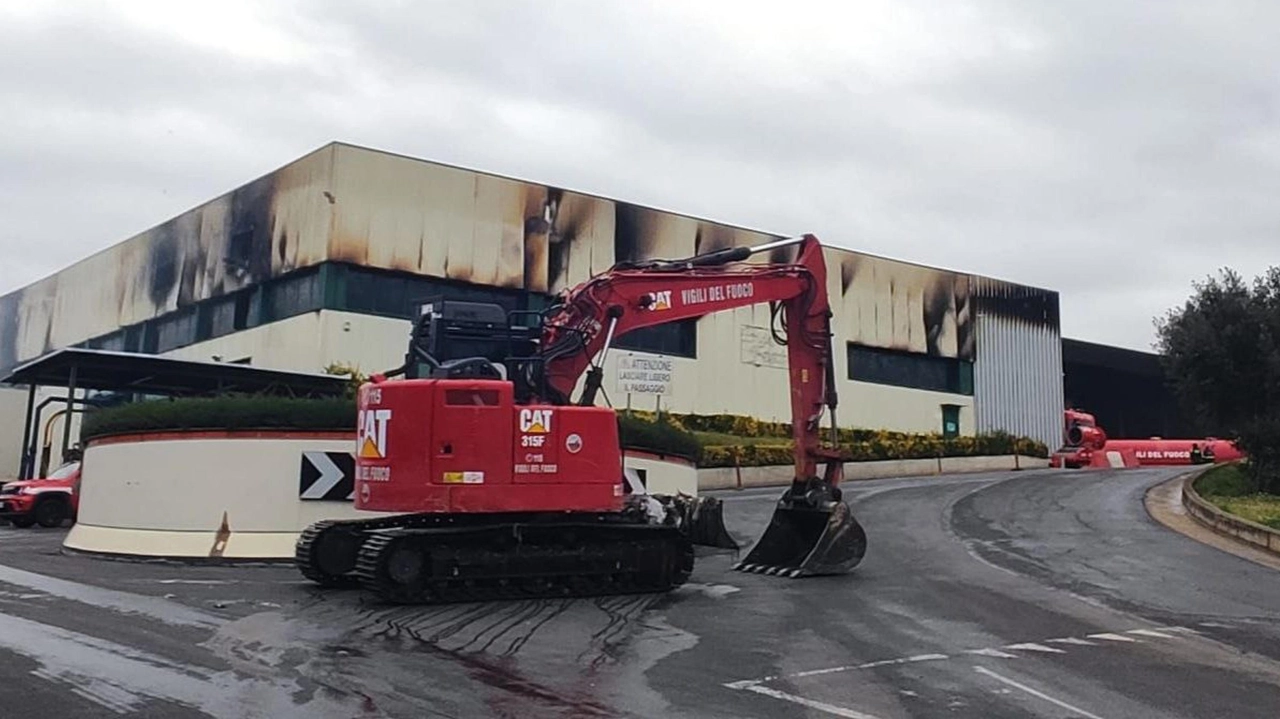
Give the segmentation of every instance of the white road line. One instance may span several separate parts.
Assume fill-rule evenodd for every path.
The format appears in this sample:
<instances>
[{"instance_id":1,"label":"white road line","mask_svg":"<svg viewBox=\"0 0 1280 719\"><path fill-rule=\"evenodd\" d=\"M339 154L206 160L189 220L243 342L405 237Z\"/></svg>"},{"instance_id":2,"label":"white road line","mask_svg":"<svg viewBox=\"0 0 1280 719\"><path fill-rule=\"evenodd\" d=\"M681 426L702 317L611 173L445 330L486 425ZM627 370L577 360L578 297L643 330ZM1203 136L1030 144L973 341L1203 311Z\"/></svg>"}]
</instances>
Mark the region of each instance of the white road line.
<instances>
[{"instance_id":1,"label":"white road line","mask_svg":"<svg viewBox=\"0 0 1280 719\"><path fill-rule=\"evenodd\" d=\"M861 669L866 669L892 665L929 661L945 660L949 658L946 654L924 654L910 657L875 661L854 665L848 665L822 669L805 671L787 675L787 678L801 678ZM772 677L765 680L776 678Z\"/></svg>"},{"instance_id":2,"label":"white road line","mask_svg":"<svg viewBox=\"0 0 1280 719\"><path fill-rule=\"evenodd\" d=\"M1119 634L1111 633L1100 633L1096 634L1087 635L1088 638L1097 639L1105 639L1113 641L1126 642L1137 642L1137 640Z\"/></svg>"},{"instance_id":3,"label":"white road line","mask_svg":"<svg viewBox=\"0 0 1280 719\"><path fill-rule=\"evenodd\" d=\"M0 565L0 582L28 588L63 598L126 614L140 614L167 624L205 629L215 629L227 622L223 618L158 597L129 593L61 579Z\"/></svg>"},{"instance_id":4,"label":"white road line","mask_svg":"<svg viewBox=\"0 0 1280 719\"><path fill-rule=\"evenodd\" d=\"M1059 707L1078 714L1089 719L1103 719L1098 716L1041 692L1030 687L998 674L983 667L975 667L976 671L1029 694L1049 702Z\"/></svg>"},{"instance_id":5,"label":"white road line","mask_svg":"<svg viewBox=\"0 0 1280 719\"><path fill-rule=\"evenodd\" d=\"M954 657L943 654L922 654L912 656L816 669L781 675L774 675L728 683L722 685L734 689L743 689L750 685L762 684L783 678L804 678L865 669L927 661L947 660ZM1017 659L1023 656L1004 650L1018 650L1051 654L1065 654L1069 652L1046 645L1053 644L1089 647L1099 647L1100 643L1077 637L1058 637L1036 642L1027 642L1005 645L999 648L993 647L964 650L957 653L1007 659ZM1165 639L1177 639L1172 633L1199 634L1196 630L1179 626L1159 626L1152 629L1135 629L1121 630L1125 633L1100 633L1088 635L1090 639L1127 643L1142 643L1124 634L1130 634Z\"/></svg>"},{"instance_id":6,"label":"white road line","mask_svg":"<svg viewBox=\"0 0 1280 719\"><path fill-rule=\"evenodd\" d=\"M1161 633L1156 631L1145 629L1135 629L1133 630L1128 630L1126 633L1152 637L1166 639L1174 638L1170 635Z\"/></svg>"},{"instance_id":7,"label":"white road line","mask_svg":"<svg viewBox=\"0 0 1280 719\"><path fill-rule=\"evenodd\" d=\"M992 648L982 648L984 649L968 650L964 653L970 654L1002 658L1017 658L1017 655L1005 652Z\"/></svg>"},{"instance_id":8,"label":"white road line","mask_svg":"<svg viewBox=\"0 0 1280 719\"><path fill-rule=\"evenodd\" d=\"M743 688L763 695L790 702L847 719L879 719L875 716L847 708L809 699L759 685L750 685Z\"/></svg>"},{"instance_id":9,"label":"white road line","mask_svg":"<svg viewBox=\"0 0 1280 719\"><path fill-rule=\"evenodd\" d=\"M1006 644L1005 649L1011 649L1035 651L1047 653L1066 654L1063 650L1058 649L1031 642L1007 645Z\"/></svg>"},{"instance_id":10,"label":"white road line","mask_svg":"<svg viewBox=\"0 0 1280 719\"><path fill-rule=\"evenodd\" d=\"M78 678L63 677L48 672L41 666L28 672L33 676L43 679L51 683L66 686L72 692L88 700L122 715L128 714L133 708L132 704L119 702L114 698L101 695L80 686L81 682Z\"/></svg>"},{"instance_id":11,"label":"white road line","mask_svg":"<svg viewBox=\"0 0 1280 719\"><path fill-rule=\"evenodd\" d=\"M295 717L330 716L352 716L359 704L358 697L342 698L318 691L305 699L296 698L303 688L296 679L288 677L243 675L231 670L220 671L187 663L72 630L0 613L0 647L37 661L42 676L79 687L93 701L114 709L126 708L130 711L155 698L193 708L217 719L237 719L248 716Z\"/></svg>"}]
</instances>

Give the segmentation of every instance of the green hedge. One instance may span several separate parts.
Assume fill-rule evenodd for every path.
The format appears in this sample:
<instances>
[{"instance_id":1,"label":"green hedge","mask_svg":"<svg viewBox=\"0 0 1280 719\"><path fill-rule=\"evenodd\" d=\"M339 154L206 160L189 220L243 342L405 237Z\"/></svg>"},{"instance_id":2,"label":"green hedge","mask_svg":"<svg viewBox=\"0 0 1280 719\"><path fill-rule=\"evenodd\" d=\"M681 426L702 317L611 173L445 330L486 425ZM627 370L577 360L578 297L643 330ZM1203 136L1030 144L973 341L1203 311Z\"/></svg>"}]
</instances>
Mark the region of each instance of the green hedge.
<instances>
[{"instance_id":1,"label":"green hedge","mask_svg":"<svg viewBox=\"0 0 1280 719\"><path fill-rule=\"evenodd\" d=\"M1196 492L1206 498L1227 497L1241 497L1259 493L1258 485L1243 464L1230 463L1218 465L1204 472L1200 477L1196 479L1194 485Z\"/></svg>"},{"instance_id":2,"label":"green hedge","mask_svg":"<svg viewBox=\"0 0 1280 719\"><path fill-rule=\"evenodd\" d=\"M227 396L214 398L175 398L134 403L87 412L82 423L81 442L100 436L132 432L172 430L234 430L245 429L348 430L354 432L356 415L355 400L348 398L317 399L241 396Z\"/></svg>"},{"instance_id":3,"label":"green hedge","mask_svg":"<svg viewBox=\"0 0 1280 719\"><path fill-rule=\"evenodd\" d=\"M355 401L351 398L323 399L293 399L270 397L231 396L216 398L189 398L149 401L93 411L85 415L81 434L82 442L105 434L182 429L285 429L354 431L355 427ZM704 467L784 465L792 463L790 429L787 423L765 422L736 415L663 415L660 422L650 413L635 412L618 416L619 433L624 447L687 458ZM949 438L936 434L916 434L875 430L847 429L840 432L841 446L854 461L1019 454L1047 458L1048 450L1042 443L1001 433ZM739 444L724 443L735 436L753 440Z\"/></svg>"},{"instance_id":4,"label":"green hedge","mask_svg":"<svg viewBox=\"0 0 1280 719\"><path fill-rule=\"evenodd\" d=\"M620 439L623 447L686 458L692 461L698 461L703 448L694 434L665 422L658 422L619 413L618 418Z\"/></svg>"},{"instance_id":5,"label":"green hedge","mask_svg":"<svg viewBox=\"0 0 1280 719\"><path fill-rule=\"evenodd\" d=\"M841 443L840 448L849 454L850 461L878 461L904 459L930 459L943 457L992 456L1018 454L1025 456L1048 457L1044 444L1023 438L1014 438L1007 435L992 434L972 437L943 438L939 435L914 435L899 441L864 441ZM698 463L700 467L723 467L791 464L792 460L792 442L782 442L775 444L727 445L705 445Z\"/></svg>"},{"instance_id":6,"label":"green hedge","mask_svg":"<svg viewBox=\"0 0 1280 719\"><path fill-rule=\"evenodd\" d=\"M839 430L840 447L855 461L871 461L971 456L1020 455L1047 459L1051 450L1042 442L1001 432L946 438L939 433L912 433L883 430L844 428ZM697 436L703 433L721 436L703 440L698 462L703 467L747 466L789 464L793 461L790 423L763 421L736 415L688 415L663 413L663 423L692 432ZM724 434L753 439L750 443L726 443ZM632 412L635 417L652 422L654 413Z\"/></svg>"}]
</instances>

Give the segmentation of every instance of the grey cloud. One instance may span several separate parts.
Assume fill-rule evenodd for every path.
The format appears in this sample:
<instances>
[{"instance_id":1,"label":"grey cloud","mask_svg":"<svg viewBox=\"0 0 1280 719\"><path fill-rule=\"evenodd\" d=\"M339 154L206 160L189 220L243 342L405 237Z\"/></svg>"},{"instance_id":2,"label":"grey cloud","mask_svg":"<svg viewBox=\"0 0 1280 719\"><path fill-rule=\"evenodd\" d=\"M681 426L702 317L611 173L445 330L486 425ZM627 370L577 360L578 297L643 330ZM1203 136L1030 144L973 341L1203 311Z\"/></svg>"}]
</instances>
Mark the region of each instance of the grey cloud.
<instances>
[{"instance_id":1,"label":"grey cloud","mask_svg":"<svg viewBox=\"0 0 1280 719\"><path fill-rule=\"evenodd\" d=\"M674 22L671 14L640 3L313 3L299 7L295 33L314 50L314 57L292 64L235 59L132 28L108 16L66 19L59 25L0 24L0 105L17 131L0 136L1 248L41 247L0 270L0 291L17 286L335 139L547 182L777 232L816 231L828 241L873 253L1059 289L1066 335L1147 349L1152 318L1186 297L1192 281L1228 263L1250 274L1278 261L1280 135L1274 130L1280 96L1271 31L1280 19L1280 8L1254 3L1035 3L989 0L972 4L972 37L939 37L939 45L967 47L950 61L898 77L840 55L784 65L746 44L726 42L726 26ZM903 6L927 17L932 3Z\"/></svg>"}]
</instances>

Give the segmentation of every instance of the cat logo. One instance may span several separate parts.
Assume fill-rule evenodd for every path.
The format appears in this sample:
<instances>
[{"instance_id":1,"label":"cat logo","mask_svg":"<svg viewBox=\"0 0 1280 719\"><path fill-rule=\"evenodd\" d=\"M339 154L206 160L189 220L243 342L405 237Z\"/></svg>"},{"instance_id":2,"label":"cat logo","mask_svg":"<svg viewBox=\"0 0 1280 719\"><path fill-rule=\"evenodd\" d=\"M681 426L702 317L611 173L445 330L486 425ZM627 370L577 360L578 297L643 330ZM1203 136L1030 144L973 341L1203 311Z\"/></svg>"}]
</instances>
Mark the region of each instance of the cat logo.
<instances>
[{"instance_id":1,"label":"cat logo","mask_svg":"<svg viewBox=\"0 0 1280 719\"><path fill-rule=\"evenodd\" d=\"M519 428L522 433L537 434L546 434L551 431L552 409L522 409L519 418Z\"/></svg>"},{"instance_id":2,"label":"cat logo","mask_svg":"<svg viewBox=\"0 0 1280 719\"><path fill-rule=\"evenodd\" d=\"M359 410L357 443L359 447L358 457L368 459L381 459L386 457L387 426L392 415L392 411L388 409Z\"/></svg>"},{"instance_id":3,"label":"cat logo","mask_svg":"<svg viewBox=\"0 0 1280 719\"><path fill-rule=\"evenodd\" d=\"M671 290L664 290L651 293L647 295L649 302L647 309L651 311L666 311L672 308Z\"/></svg>"}]
</instances>

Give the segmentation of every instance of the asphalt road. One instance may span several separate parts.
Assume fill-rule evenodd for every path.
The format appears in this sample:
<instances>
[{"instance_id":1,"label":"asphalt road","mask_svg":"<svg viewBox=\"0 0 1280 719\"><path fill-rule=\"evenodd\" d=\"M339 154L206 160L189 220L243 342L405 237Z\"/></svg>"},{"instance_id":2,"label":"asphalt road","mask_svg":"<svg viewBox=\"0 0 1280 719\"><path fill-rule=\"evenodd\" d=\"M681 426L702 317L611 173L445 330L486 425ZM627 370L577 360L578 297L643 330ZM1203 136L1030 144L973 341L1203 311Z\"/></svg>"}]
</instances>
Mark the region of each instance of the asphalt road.
<instances>
[{"instance_id":1,"label":"asphalt road","mask_svg":"<svg viewBox=\"0 0 1280 719\"><path fill-rule=\"evenodd\" d=\"M732 572L733 552L704 551L690 584L671 595L402 608L376 605L356 591L318 593L284 566L198 567L106 561L60 554L61 532L0 528L0 716L139 717L838 717L884 719L900 717L1274 717L1280 714L1280 573L1196 542L1150 520L1142 505L1143 490L1173 475L1166 470L1089 473L1032 472L856 483L846 489L871 541L867 560L849 577L790 580ZM765 524L778 489L722 493L731 532L748 543Z\"/></svg>"}]
</instances>

